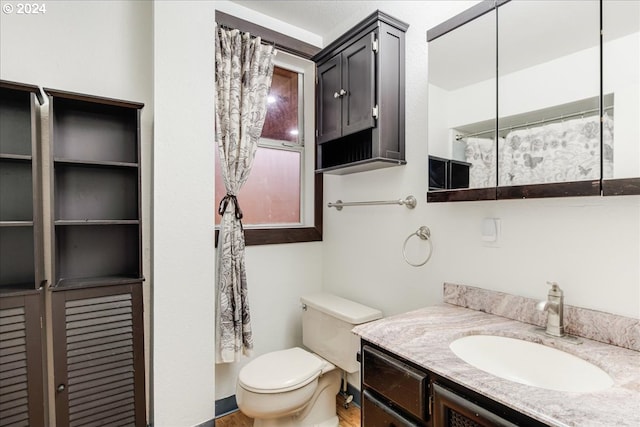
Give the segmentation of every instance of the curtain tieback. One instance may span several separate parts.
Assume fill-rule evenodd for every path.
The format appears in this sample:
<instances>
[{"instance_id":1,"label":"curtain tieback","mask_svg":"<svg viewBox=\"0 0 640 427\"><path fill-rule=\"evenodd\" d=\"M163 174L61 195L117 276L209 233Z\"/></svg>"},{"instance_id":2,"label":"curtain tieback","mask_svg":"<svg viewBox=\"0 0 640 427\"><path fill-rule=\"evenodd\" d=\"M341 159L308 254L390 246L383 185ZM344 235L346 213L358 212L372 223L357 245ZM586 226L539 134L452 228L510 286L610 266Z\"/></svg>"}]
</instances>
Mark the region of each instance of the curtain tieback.
<instances>
[{"instance_id":1,"label":"curtain tieback","mask_svg":"<svg viewBox=\"0 0 640 427\"><path fill-rule=\"evenodd\" d=\"M229 203L233 202L235 210L234 214L236 219L241 220L243 216L242 210L241 210L236 196L231 194L227 193L222 199L219 205L218 214L223 216L225 212Z\"/></svg>"}]
</instances>

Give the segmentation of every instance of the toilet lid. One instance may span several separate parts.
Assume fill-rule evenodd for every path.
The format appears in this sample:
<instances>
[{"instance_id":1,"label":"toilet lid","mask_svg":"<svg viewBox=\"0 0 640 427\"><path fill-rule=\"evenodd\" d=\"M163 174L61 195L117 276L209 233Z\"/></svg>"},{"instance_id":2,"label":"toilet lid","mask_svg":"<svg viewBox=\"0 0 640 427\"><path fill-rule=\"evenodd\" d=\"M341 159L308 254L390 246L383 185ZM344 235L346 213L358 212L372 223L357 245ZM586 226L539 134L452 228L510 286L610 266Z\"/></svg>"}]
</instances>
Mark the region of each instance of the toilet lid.
<instances>
[{"instance_id":1,"label":"toilet lid","mask_svg":"<svg viewBox=\"0 0 640 427\"><path fill-rule=\"evenodd\" d=\"M275 393L287 391L302 387L317 378L320 374L325 364L323 359L298 347L290 349L272 352L260 356L250 362L239 371L239 382L242 387L250 391L261 393Z\"/></svg>"}]
</instances>

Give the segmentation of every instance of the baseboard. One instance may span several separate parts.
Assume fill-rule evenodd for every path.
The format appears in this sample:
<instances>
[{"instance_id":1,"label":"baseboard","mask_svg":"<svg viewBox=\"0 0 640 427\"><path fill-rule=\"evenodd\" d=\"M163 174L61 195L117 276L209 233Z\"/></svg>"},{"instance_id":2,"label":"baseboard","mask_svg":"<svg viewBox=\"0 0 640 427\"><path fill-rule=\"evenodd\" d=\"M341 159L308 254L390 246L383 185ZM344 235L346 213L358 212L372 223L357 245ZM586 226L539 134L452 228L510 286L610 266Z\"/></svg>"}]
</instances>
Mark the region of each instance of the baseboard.
<instances>
[{"instance_id":1,"label":"baseboard","mask_svg":"<svg viewBox=\"0 0 640 427\"><path fill-rule=\"evenodd\" d=\"M193 427L215 427L215 420L212 419L212 420L207 421L203 423L199 424L196 426Z\"/></svg>"},{"instance_id":2,"label":"baseboard","mask_svg":"<svg viewBox=\"0 0 640 427\"><path fill-rule=\"evenodd\" d=\"M215 401L215 419L229 414L237 411L238 409L236 400L235 395Z\"/></svg>"},{"instance_id":3,"label":"baseboard","mask_svg":"<svg viewBox=\"0 0 640 427\"><path fill-rule=\"evenodd\" d=\"M215 401L215 418L219 418L237 411L238 409L236 400L235 395ZM361 397L360 390L356 388L348 382L347 384L347 393L353 396L352 403L361 408ZM196 427L210 427L208 426L202 425Z\"/></svg>"}]
</instances>

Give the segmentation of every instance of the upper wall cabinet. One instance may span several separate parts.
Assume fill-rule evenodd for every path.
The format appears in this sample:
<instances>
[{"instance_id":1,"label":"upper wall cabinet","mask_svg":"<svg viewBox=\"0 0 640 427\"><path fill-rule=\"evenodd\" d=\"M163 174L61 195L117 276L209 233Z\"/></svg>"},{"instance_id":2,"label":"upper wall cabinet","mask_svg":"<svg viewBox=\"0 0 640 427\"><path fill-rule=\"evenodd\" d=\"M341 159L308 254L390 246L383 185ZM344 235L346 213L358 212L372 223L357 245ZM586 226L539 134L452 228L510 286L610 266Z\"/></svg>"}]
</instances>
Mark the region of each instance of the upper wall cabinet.
<instances>
[{"instance_id":1,"label":"upper wall cabinet","mask_svg":"<svg viewBox=\"0 0 640 427\"><path fill-rule=\"evenodd\" d=\"M445 170L447 179L436 181L439 185L430 185L428 201L442 201L629 194L640 194L640 138L637 118L640 114L638 96L638 37L639 3L626 1L576 1L512 0L508 1L485 1L428 32L429 50L429 142L430 164ZM466 175L460 179L461 164Z\"/></svg>"},{"instance_id":2,"label":"upper wall cabinet","mask_svg":"<svg viewBox=\"0 0 640 427\"><path fill-rule=\"evenodd\" d=\"M607 0L602 3L603 41L603 67L602 76L603 92L610 100L605 116L603 131L603 157L607 166L602 183L603 195L640 194L640 130L640 2L624 0ZM615 132L612 124L615 115Z\"/></svg>"},{"instance_id":3,"label":"upper wall cabinet","mask_svg":"<svg viewBox=\"0 0 640 427\"><path fill-rule=\"evenodd\" d=\"M317 65L316 106L317 125L316 172L344 174L405 164L404 139L405 33L409 25L378 11L368 17L317 54L312 58Z\"/></svg>"}]
</instances>

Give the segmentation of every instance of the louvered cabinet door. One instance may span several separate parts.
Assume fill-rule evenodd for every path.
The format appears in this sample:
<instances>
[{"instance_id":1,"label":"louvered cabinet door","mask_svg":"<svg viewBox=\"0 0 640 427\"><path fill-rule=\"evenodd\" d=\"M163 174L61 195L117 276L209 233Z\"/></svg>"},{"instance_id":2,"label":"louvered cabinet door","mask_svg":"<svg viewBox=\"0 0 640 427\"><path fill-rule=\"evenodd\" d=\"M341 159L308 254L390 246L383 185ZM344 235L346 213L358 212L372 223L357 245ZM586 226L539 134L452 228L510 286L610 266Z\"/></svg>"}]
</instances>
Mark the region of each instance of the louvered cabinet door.
<instances>
[{"instance_id":1,"label":"louvered cabinet door","mask_svg":"<svg viewBox=\"0 0 640 427\"><path fill-rule=\"evenodd\" d=\"M74 290L54 291L52 297L56 416L58 426L146 426L145 407L142 293L140 283L116 285Z\"/></svg>"},{"instance_id":2,"label":"louvered cabinet door","mask_svg":"<svg viewBox=\"0 0 640 427\"><path fill-rule=\"evenodd\" d=\"M40 318L42 303L42 296L40 292L34 292L23 295L7 296L0 296L0 427L11 426L44 426L44 404L42 344L42 333Z\"/></svg>"}]
</instances>

